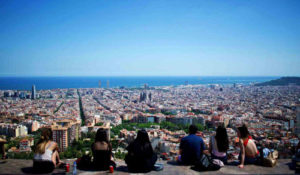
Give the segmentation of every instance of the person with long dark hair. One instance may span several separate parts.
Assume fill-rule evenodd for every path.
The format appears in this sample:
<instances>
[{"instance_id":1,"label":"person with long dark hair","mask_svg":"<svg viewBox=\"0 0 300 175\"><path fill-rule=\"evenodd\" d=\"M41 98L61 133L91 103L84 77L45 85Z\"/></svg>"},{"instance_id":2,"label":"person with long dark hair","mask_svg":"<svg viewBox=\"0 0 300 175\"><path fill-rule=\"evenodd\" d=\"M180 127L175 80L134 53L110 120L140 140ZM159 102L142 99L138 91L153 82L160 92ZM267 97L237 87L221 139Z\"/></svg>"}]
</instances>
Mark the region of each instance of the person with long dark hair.
<instances>
[{"instance_id":1,"label":"person with long dark hair","mask_svg":"<svg viewBox=\"0 0 300 175\"><path fill-rule=\"evenodd\" d=\"M58 150L58 146L56 142L52 141L52 130L49 128L43 128L42 131L40 139L37 143L36 146L34 153L34 157L33 162L34 160L33 169L39 173L48 173L52 172L55 168L62 164L59 157Z\"/></svg>"},{"instance_id":2,"label":"person with long dark hair","mask_svg":"<svg viewBox=\"0 0 300 175\"><path fill-rule=\"evenodd\" d=\"M126 149L128 150L128 153L125 158L125 161L128 167L129 172L138 173L144 173L149 172L154 169L154 165L157 159L157 157L153 150L148 134L144 129L140 130L139 129L136 139L131 143L129 145Z\"/></svg>"},{"instance_id":3,"label":"person with long dark hair","mask_svg":"<svg viewBox=\"0 0 300 175\"><path fill-rule=\"evenodd\" d=\"M109 140L106 132L103 128L99 128L97 131L95 138L95 142L93 143L91 147L94 159L93 162L93 168L97 170L108 170L111 165L115 168L116 166L115 162L112 161L112 146Z\"/></svg>"},{"instance_id":4,"label":"person with long dark hair","mask_svg":"<svg viewBox=\"0 0 300 175\"><path fill-rule=\"evenodd\" d=\"M246 125L242 125L244 126L238 127L237 134L239 138L240 153L239 160L240 158L240 163L239 167L242 168L244 167L244 164L253 164L257 163L260 154L257 148L255 143L250 134Z\"/></svg>"},{"instance_id":5,"label":"person with long dark hair","mask_svg":"<svg viewBox=\"0 0 300 175\"><path fill-rule=\"evenodd\" d=\"M211 137L209 146L211 155L213 159L218 159L222 161L225 165L227 162L227 151L229 147L229 144L227 132L226 128L223 126L218 126L217 130L216 131L216 135Z\"/></svg>"}]
</instances>

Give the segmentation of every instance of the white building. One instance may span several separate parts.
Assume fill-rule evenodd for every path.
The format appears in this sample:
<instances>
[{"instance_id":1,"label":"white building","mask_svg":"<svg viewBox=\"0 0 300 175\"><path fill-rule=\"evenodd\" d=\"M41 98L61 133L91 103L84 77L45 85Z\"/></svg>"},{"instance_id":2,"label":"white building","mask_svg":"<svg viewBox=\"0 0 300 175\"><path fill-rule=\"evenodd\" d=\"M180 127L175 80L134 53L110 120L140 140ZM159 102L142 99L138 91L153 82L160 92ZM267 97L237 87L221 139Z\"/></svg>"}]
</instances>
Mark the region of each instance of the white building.
<instances>
[{"instance_id":1,"label":"white building","mask_svg":"<svg viewBox=\"0 0 300 175\"><path fill-rule=\"evenodd\" d=\"M27 127L22 125L18 125L18 127L16 129L16 137L21 136L27 136L28 132L28 131Z\"/></svg>"}]
</instances>

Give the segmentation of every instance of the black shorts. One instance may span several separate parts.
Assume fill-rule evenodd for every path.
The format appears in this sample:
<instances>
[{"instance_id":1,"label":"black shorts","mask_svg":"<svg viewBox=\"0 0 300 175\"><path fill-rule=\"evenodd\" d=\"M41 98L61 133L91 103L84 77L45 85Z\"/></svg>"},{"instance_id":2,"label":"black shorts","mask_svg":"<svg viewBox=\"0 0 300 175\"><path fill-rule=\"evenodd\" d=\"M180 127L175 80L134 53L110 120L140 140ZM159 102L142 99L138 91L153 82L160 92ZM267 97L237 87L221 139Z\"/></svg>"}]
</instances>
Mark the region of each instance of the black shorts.
<instances>
[{"instance_id":1,"label":"black shorts","mask_svg":"<svg viewBox=\"0 0 300 175\"><path fill-rule=\"evenodd\" d=\"M42 161L38 160L40 161L35 160L33 163L33 169L35 173L49 173L53 172L53 171L55 168L54 163L51 161Z\"/></svg>"}]
</instances>

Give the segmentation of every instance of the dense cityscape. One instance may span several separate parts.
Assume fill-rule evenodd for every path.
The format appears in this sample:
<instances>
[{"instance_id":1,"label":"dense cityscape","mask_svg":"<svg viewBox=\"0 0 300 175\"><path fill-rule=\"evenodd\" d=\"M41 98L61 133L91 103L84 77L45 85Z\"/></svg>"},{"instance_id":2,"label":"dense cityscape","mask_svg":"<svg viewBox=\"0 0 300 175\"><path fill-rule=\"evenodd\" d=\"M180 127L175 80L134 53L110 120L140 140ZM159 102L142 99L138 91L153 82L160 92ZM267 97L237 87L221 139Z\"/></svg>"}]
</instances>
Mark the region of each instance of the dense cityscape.
<instances>
[{"instance_id":1,"label":"dense cityscape","mask_svg":"<svg viewBox=\"0 0 300 175\"><path fill-rule=\"evenodd\" d=\"M217 84L207 85L191 85L169 86L150 87L146 84L139 88L109 88L109 82L104 89L99 81L99 88L63 89L39 90L33 85L31 90L26 91L10 90L0 90L0 134L6 141L5 149L10 158L23 158L32 159L34 146L39 138L40 128L47 127L53 129L53 140L58 143L61 158L76 158L88 153L96 131L100 128L104 128L107 132L113 145L114 158L120 159L124 158L128 144L134 140L138 129L145 128L149 135L152 146L156 153L165 159L174 159L178 156L180 139L187 135L188 125L195 124L201 132L197 132L208 145L211 134L213 135L217 126L223 125L227 128L230 144L228 152L230 159L237 159L238 153L237 145L238 141L236 128L243 124L247 125L252 136L258 144L273 149L277 149L281 158L290 158L294 153L299 141L300 127L300 87L295 85L283 86L262 86L235 84L226 86Z\"/></svg>"},{"instance_id":2,"label":"dense cityscape","mask_svg":"<svg viewBox=\"0 0 300 175\"><path fill-rule=\"evenodd\" d=\"M38 1L30 0L22 1L2 0L0 6L0 174L88 174L92 175L113 173L120 175L137 173L156 175L251 174L300 174L300 6L300 0L271 1L254 0L248 1L233 0L221 1L216 0L119 1L90 0L86 1Z\"/></svg>"}]
</instances>

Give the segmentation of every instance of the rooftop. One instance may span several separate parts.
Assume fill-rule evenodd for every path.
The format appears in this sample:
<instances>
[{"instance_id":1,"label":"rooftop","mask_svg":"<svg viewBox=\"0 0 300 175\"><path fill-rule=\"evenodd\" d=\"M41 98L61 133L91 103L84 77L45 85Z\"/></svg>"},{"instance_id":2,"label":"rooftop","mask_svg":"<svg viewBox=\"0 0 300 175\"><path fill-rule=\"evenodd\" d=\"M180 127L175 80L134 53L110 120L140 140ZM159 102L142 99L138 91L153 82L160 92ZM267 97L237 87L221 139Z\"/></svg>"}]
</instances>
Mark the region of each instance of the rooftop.
<instances>
[{"instance_id":1,"label":"rooftop","mask_svg":"<svg viewBox=\"0 0 300 175\"><path fill-rule=\"evenodd\" d=\"M246 168L240 169L236 166L231 165L227 165L219 170L218 171L202 172L200 174L295 174L295 170L290 169L290 165L291 159L279 159L277 164L274 168L251 165L244 166ZM9 159L7 160L0 160L0 174L31 174L32 166L32 160ZM184 175L182 174L195 175L200 173L193 170L188 166L182 166L176 165L171 162L164 161L164 170L160 171L153 171L146 174L164 175L162 174L173 175ZM117 168L114 173L118 175L129 174L127 170L126 165L124 161L117 161ZM78 170L78 174L107 174L108 171L84 171ZM55 169L52 174L66 174L64 169ZM65 160L65 162L72 164L73 160ZM69 171L72 172L72 166Z\"/></svg>"}]
</instances>

